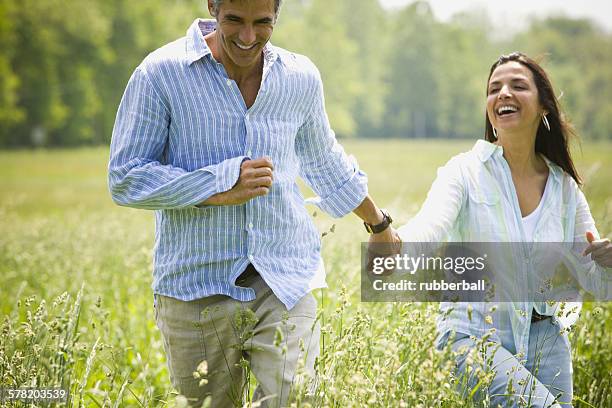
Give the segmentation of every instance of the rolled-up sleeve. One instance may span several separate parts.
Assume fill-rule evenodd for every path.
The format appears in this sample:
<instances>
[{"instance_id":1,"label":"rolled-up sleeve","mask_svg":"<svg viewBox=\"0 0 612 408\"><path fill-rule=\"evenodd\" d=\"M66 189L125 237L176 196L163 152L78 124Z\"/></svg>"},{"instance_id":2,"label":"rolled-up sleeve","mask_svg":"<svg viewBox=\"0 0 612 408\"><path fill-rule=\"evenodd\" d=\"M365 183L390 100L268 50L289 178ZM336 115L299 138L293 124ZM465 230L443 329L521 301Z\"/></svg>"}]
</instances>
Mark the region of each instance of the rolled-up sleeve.
<instances>
[{"instance_id":1,"label":"rolled-up sleeve","mask_svg":"<svg viewBox=\"0 0 612 408\"><path fill-rule=\"evenodd\" d=\"M231 189L238 179L242 161L247 157L234 157L215 164L191 171L163 163L164 152L168 141L170 119L170 111L164 99L152 84L144 68L138 67L129 81L118 110L112 137L108 174L108 183L112 198L119 205L145 209L168 209L188 207L198 204L215 194Z\"/></svg>"},{"instance_id":2,"label":"rolled-up sleeve","mask_svg":"<svg viewBox=\"0 0 612 408\"><path fill-rule=\"evenodd\" d=\"M320 209L334 217L341 217L349 213L359 205L367 195L367 175L360 170L355 158L347 155L342 146L338 143L332 130L325 109L323 86L317 70L314 79L312 106L296 137L295 151L300 163L300 175L319 196L306 202L317 205Z\"/></svg>"}]
</instances>

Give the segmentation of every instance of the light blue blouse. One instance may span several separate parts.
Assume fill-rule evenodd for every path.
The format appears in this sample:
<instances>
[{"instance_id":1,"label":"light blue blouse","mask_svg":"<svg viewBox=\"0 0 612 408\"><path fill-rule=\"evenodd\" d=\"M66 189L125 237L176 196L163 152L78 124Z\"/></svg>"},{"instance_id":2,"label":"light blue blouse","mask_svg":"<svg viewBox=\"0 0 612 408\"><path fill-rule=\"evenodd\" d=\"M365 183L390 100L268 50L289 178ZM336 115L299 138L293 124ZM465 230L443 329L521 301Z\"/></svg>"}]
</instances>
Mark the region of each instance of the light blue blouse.
<instances>
[{"instance_id":1,"label":"light blue blouse","mask_svg":"<svg viewBox=\"0 0 612 408\"><path fill-rule=\"evenodd\" d=\"M441 167L424 203L418 214L399 230L406 252L420 253L419 243L446 242L564 242L574 264L579 268L580 274L578 278L581 286L600 298L609 298L611 291L611 270L600 267L589 257L582 257L582 251L587 247L586 232L590 231L599 236L584 195L575 181L559 167L545 158L550 172L542 199L544 205L533 236L526 236L522 223L522 217L509 166L503 155L503 147L479 139L471 150L453 157L445 166ZM517 299L512 302L500 303L494 307L489 303L441 302L441 312L438 321L438 347L442 347L451 331L482 337L492 328L511 327L517 351L527 353L531 317L534 306L540 314L552 316L557 319L556 312L560 303L535 302L531 300ZM517 262L514 277L517 287L525 283L538 269L540 254L535 253L535 246L525 245L521 262Z\"/></svg>"}]
</instances>

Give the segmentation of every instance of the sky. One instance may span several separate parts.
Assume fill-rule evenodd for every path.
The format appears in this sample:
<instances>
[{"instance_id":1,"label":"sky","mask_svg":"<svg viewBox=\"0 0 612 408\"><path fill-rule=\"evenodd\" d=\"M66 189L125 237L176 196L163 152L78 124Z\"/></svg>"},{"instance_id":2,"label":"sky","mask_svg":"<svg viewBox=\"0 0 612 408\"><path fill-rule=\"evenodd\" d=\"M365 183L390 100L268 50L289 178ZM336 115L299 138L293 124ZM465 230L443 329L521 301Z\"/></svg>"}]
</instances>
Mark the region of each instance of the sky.
<instances>
[{"instance_id":1,"label":"sky","mask_svg":"<svg viewBox=\"0 0 612 408\"><path fill-rule=\"evenodd\" d=\"M440 21L446 21L454 14L459 11L475 9L486 9L491 17L493 23L518 28L526 23L528 16L544 17L550 15L565 15L569 17L585 17L594 20L608 32L612 32L612 0L509 0L505 1L495 0L488 1L484 0L428 0L435 15ZM413 1L412 0L378 0L386 8L400 7Z\"/></svg>"}]
</instances>

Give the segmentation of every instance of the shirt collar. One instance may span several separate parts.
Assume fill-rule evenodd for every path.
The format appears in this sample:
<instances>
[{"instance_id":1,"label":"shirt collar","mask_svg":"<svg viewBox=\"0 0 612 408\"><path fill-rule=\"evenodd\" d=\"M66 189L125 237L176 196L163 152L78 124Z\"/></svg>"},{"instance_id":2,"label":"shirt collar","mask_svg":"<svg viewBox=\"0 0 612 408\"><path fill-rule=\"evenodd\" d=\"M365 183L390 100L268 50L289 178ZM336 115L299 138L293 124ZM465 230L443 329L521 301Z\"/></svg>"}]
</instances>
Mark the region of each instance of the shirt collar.
<instances>
[{"instance_id":1,"label":"shirt collar","mask_svg":"<svg viewBox=\"0 0 612 408\"><path fill-rule=\"evenodd\" d=\"M482 162L486 162L493 154L496 150L503 154L502 147L481 139L479 139L475 144L472 150Z\"/></svg>"},{"instance_id":2,"label":"shirt collar","mask_svg":"<svg viewBox=\"0 0 612 408\"><path fill-rule=\"evenodd\" d=\"M503 154L503 147L502 147L481 139L476 142L472 150L483 163L489 160L494 154L501 155ZM562 169L543 155L541 155L547 165L549 169L550 174L555 181L561 175Z\"/></svg>"},{"instance_id":3,"label":"shirt collar","mask_svg":"<svg viewBox=\"0 0 612 408\"><path fill-rule=\"evenodd\" d=\"M206 42L203 36L215 30L216 22L217 21L209 19L196 19L189 27L186 34L186 52L189 63L190 64L211 53L211 51Z\"/></svg>"},{"instance_id":4,"label":"shirt collar","mask_svg":"<svg viewBox=\"0 0 612 408\"><path fill-rule=\"evenodd\" d=\"M194 62L210 54L212 57L212 53L205 40L204 36L212 32L216 29L216 20L212 19L205 19L197 18L188 29L186 35L186 54L190 65ZM273 45L268 42L263 48L264 58L264 65L270 65L278 57L278 53Z\"/></svg>"}]
</instances>

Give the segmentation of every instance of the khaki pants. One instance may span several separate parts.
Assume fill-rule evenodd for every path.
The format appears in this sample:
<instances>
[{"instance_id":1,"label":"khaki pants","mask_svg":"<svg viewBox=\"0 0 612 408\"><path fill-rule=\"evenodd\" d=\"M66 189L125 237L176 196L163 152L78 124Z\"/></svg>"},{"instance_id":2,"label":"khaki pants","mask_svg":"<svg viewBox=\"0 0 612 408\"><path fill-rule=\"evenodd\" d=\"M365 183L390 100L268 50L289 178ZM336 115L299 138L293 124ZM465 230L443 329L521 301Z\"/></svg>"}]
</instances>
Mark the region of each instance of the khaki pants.
<instances>
[{"instance_id":1,"label":"khaki pants","mask_svg":"<svg viewBox=\"0 0 612 408\"><path fill-rule=\"evenodd\" d=\"M304 362L302 373L314 377L314 362L319 353L320 327L316 318L316 300L310 292L289 311L277 298L259 275L252 274L238 279L237 285L253 288L256 292L256 300L249 302L241 302L222 295L217 295L187 302L155 294L155 319L162 334L172 385L195 406L201 406L206 396L211 396L212 407L242 406L249 386L245 373L250 369L259 383L253 401L264 399L264 406L273 407L286 406L292 385L303 380L296 376L300 360ZM205 377L208 383L200 385L201 378L194 375L203 359L207 362L208 372Z\"/></svg>"}]
</instances>

